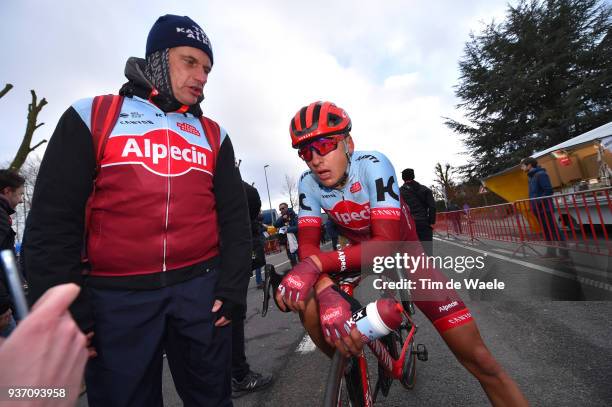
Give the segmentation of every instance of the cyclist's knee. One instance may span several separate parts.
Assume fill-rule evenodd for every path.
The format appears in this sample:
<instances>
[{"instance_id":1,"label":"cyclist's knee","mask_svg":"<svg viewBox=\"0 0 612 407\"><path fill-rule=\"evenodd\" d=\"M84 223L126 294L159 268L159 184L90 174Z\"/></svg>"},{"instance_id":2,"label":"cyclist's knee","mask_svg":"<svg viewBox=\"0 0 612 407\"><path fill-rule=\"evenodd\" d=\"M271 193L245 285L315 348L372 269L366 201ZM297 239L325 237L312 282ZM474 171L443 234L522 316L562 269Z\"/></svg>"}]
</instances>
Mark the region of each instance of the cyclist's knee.
<instances>
[{"instance_id":1,"label":"cyclist's knee","mask_svg":"<svg viewBox=\"0 0 612 407\"><path fill-rule=\"evenodd\" d=\"M499 376L503 371L500 365L483 343L473 347L462 363L477 376Z\"/></svg>"}]
</instances>

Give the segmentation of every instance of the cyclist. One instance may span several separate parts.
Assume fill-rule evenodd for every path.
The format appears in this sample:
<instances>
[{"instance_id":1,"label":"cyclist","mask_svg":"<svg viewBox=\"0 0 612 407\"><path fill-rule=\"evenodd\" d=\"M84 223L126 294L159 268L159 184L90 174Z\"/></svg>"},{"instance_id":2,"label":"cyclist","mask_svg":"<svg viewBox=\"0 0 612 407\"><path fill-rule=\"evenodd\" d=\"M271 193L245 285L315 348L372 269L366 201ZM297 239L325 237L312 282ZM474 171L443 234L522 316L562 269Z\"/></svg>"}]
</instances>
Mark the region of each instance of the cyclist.
<instances>
[{"instance_id":1,"label":"cyclist","mask_svg":"<svg viewBox=\"0 0 612 407\"><path fill-rule=\"evenodd\" d=\"M331 358L335 348L346 356L350 354L358 355L362 349L361 335L352 322L350 303L341 293L336 284L340 279L358 279L361 263L361 241L419 241L407 206L401 202L393 166L382 153L374 151L354 151L354 143L350 134L352 121L344 110L329 102L314 102L298 111L291 121L290 130L292 145L310 169L300 177L299 190L300 209L298 223L299 257L304 260L292 269L282 280L276 291L275 300L281 310L298 312L305 328L316 345ZM446 302L415 301L416 305L432 322L460 363L479 380L492 404L496 406L522 406L528 404L518 387L488 350L469 311L455 291L445 291ZM321 210L324 210L351 244L343 250L324 252L320 250Z\"/></svg>"}]
</instances>

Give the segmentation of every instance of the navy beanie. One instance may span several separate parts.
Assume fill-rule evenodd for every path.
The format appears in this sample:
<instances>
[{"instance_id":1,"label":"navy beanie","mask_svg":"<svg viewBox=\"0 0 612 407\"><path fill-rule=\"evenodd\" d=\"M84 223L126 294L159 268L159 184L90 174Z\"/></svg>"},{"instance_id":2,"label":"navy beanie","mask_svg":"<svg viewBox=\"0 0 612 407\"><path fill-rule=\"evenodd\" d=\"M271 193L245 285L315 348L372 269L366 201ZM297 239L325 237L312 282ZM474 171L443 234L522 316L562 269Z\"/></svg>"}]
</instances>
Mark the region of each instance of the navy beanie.
<instances>
[{"instance_id":1,"label":"navy beanie","mask_svg":"<svg viewBox=\"0 0 612 407\"><path fill-rule=\"evenodd\" d=\"M159 50L181 46L190 46L201 50L209 56L212 65L213 61L213 56L212 47L209 39L200 26L187 16L180 16L167 14L158 18L149 33L146 45L146 55L147 57L154 52Z\"/></svg>"}]
</instances>

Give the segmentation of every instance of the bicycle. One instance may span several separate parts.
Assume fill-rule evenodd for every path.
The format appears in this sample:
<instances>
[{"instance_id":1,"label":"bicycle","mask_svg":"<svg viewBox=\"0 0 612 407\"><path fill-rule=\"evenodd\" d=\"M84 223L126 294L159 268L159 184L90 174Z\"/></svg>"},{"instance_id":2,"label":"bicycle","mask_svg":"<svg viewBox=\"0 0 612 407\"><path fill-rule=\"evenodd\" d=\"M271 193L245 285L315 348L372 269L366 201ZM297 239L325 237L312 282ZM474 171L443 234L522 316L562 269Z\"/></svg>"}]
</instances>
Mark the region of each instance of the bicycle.
<instances>
[{"instance_id":1,"label":"bicycle","mask_svg":"<svg viewBox=\"0 0 612 407\"><path fill-rule=\"evenodd\" d=\"M403 309L404 320L398 329L383 337L367 344L378 361L378 378L372 395L368 374L367 361L364 351L361 355L345 358L337 350L332 360L323 402L323 407L338 407L342 406L363 407L371 407L376 400L379 392L387 398L393 380L397 380L408 390L414 388L416 376L416 360L425 361L429 358L426 346L422 344L415 345L415 335L417 328L411 317L415 313L413 304L404 294L400 292L401 301ZM357 283L342 282L339 287L348 295L352 297Z\"/></svg>"}]
</instances>

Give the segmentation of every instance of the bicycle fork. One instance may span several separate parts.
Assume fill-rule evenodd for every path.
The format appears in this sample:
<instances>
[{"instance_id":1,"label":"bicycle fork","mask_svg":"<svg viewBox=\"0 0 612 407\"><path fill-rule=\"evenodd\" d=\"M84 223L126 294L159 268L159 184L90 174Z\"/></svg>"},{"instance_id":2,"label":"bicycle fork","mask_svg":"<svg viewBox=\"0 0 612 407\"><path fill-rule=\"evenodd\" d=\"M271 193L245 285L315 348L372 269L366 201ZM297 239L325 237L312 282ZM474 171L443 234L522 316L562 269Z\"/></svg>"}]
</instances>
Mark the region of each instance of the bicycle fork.
<instances>
[{"instance_id":1,"label":"bicycle fork","mask_svg":"<svg viewBox=\"0 0 612 407\"><path fill-rule=\"evenodd\" d=\"M409 357L412 351L413 350L409 348L415 333L415 326L411 324L411 328L407 336L404 341L402 349L399 358L395 361L391 356L385 345L379 340L372 341L367 344L378 360L388 376L397 379L401 379L402 371L406 357Z\"/></svg>"}]
</instances>

